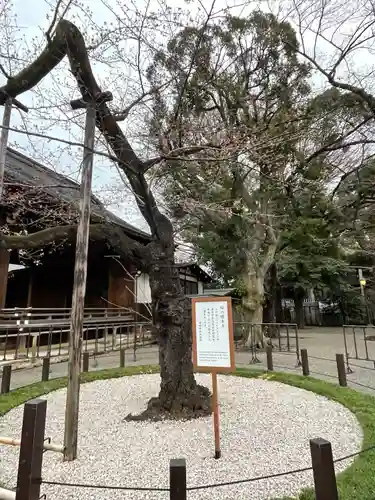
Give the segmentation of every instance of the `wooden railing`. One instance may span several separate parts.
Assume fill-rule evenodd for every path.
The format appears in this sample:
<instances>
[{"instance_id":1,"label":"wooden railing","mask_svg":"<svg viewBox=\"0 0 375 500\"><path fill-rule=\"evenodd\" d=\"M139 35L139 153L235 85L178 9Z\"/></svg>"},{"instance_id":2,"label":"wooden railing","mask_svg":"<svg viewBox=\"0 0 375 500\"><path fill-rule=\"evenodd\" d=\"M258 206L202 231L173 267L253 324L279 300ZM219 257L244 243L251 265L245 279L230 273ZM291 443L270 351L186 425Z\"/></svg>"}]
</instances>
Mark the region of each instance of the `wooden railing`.
<instances>
[{"instance_id":1,"label":"wooden railing","mask_svg":"<svg viewBox=\"0 0 375 500\"><path fill-rule=\"evenodd\" d=\"M25 359L33 359L48 356L67 356L70 326L70 309L26 308L0 309L0 360L9 361ZM136 312L123 309L86 308L84 312L83 333L82 339L85 350L99 353L118 349L131 343L145 342L145 337L150 338L151 322L142 317L138 320Z\"/></svg>"}]
</instances>

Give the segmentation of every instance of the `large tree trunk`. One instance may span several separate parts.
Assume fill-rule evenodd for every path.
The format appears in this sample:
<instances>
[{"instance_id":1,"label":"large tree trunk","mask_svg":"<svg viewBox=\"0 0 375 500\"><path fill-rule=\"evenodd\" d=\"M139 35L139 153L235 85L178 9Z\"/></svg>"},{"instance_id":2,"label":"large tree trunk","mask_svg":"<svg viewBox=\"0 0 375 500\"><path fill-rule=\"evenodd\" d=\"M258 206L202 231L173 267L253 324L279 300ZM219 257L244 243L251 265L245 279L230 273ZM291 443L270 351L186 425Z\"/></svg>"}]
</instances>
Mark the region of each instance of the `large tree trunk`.
<instances>
[{"instance_id":1,"label":"large tree trunk","mask_svg":"<svg viewBox=\"0 0 375 500\"><path fill-rule=\"evenodd\" d=\"M150 244L149 249L152 264L149 269L149 278L152 298L154 331L159 343L159 358L161 377L161 383L159 395L149 401L147 409L140 416L128 416L127 419L136 419L193 418L207 415L211 413L211 397L208 389L196 383L193 370L192 357L192 343L191 310L190 301L183 296L178 270L174 260L174 249L173 238L168 245L158 240Z\"/></svg>"},{"instance_id":2,"label":"large tree trunk","mask_svg":"<svg viewBox=\"0 0 375 500\"><path fill-rule=\"evenodd\" d=\"M264 340L262 330L263 313L264 293L264 275L258 270L243 277L247 293L242 302L243 307L247 322L251 323L249 334L246 343L247 348L255 344L262 346L264 345Z\"/></svg>"},{"instance_id":3,"label":"large tree trunk","mask_svg":"<svg viewBox=\"0 0 375 500\"><path fill-rule=\"evenodd\" d=\"M254 264L260 256L261 250L257 244L253 250L256 254L256 258L253 256L248 258L247 266L246 267L247 271L243 278L246 289L246 295L243 299L243 308L246 314L248 322L252 324L246 344L247 347L251 347L255 344L259 347L264 347L266 340L263 331L262 320L263 322L264 288L266 275L270 267L273 262L277 246L277 239L271 226L269 224L267 227L264 243L267 241L266 251L263 255L263 262L259 265ZM261 241L261 234L258 234L258 240Z\"/></svg>"}]
</instances>

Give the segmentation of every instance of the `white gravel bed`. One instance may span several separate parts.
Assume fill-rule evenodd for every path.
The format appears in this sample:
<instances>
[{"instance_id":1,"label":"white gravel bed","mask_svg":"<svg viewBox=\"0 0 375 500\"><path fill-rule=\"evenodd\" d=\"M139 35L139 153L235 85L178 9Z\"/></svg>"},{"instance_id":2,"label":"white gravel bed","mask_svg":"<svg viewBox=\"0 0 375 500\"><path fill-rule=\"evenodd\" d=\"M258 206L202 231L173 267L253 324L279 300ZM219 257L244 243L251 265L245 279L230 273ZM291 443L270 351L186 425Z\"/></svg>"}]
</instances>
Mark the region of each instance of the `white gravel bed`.
<instances>
[{"instance_id":1,"label":"white gravel bed","mask_svg":"<svg viewBox=\"0 0 375 500\"><path fill-rule=\"evenodd\" d=\"M219 386L222 459L214 460L213 428L211 417L187 422L124 422L123 418L130 412L137 413L144 409L147 400L158 393L159 376L151 374L92 382L81 386L79 442L79 458L73 462L63 462L60 454L47 452L43 456L43 479L53 481L148 487L169 487L169 460L173 458L187 458L187 486L194 486L248 478L310 466L309 438L322 437L331 441L335 458L358 451L362 441L362 431L354 415L342 406L314 393L279 383L260 379L219 376ZM188 500L262 500L296 494L303 487L313 485L312 472L249 483L188 492ZM93 500L122 499L169 500L169 492L111 491L43 485L41 493L45 493L48 500ZM48 401L46 435L57 443L62 443L66 389L45 396ZM15 487L19 451L11 447L1 447L0 460L0 480L9 487ZM0 419L0 434L19 439L22 421L23 407L17 407ZM197 375L199 382L210 386L210 375ZM337 464L336 472L348 467L351 459Z\"/></svg>"}]
</instances>

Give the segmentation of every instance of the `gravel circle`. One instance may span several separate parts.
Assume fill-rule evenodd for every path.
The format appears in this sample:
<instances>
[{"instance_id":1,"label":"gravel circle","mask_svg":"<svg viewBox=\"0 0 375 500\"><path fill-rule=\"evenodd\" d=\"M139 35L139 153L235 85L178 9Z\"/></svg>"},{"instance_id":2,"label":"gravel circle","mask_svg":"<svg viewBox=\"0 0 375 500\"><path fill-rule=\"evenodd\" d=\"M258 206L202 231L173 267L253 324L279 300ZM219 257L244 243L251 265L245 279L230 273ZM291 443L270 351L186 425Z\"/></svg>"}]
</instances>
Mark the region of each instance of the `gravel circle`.
<instances>
[{"instance_id":1,"label":"gravel circle","mask_svg":"<svg viewBox=\"0 0 375 500\"><path fill-rule=\"evenodd\" d=\"M158 393L160 375L149 374L93 382L82 385L80 403L79 458L73 462L63 462L60 453L46 452L43 457L43 480L54 481L144 487L169 488L169 460L173 458L187 458L187 487L237 480L276 473L310 466L309 438L322 437L331 441L335 459L360 450L363 436L359 422L350 411L341 405L308 391L272 381L230 376L219 376L219 389L222 459L213 459L213 434L211 417L186 422L123 422L124 417L129 413L138 413L143 410L148 399ZM302 487L313 486L312 472L291 475L248 483L188 492L188 500L250 500L261 500L297 494ZM115 491L42 485L41 493L47 495L47 500L107 500L109 496L113 499L152 500L169 500L169 492ZM48 394L46 437L51 437L53 442L62 443L66 388ZM11 488L15 487L18 463L18 449L2 445L0 459L0 481ZM22 422L23 407L17 407L0 419L0 434L19 439ZM196 379L201 383L211 387L210 375L199 374ZM351 463L352 458L336 464L336 472L342 471Z\"/></svg>"}]
</instances>

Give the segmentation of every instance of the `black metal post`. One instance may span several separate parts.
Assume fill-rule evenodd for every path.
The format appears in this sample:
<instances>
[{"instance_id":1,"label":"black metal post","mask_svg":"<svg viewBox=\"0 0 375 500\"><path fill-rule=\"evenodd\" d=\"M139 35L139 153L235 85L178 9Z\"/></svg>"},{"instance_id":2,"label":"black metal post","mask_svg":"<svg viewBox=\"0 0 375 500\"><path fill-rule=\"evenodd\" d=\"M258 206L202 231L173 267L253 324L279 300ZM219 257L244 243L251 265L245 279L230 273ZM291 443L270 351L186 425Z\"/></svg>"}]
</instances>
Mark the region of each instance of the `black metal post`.
<instances>
[{"instance_id":1,"label":"black metal post","mask_svg":"<svg viewBox=\"0 0 375 500\"><path fill-rule=\"evenodd\" d=\"M315 490L315 496L316 500L339 500L338 495L333 459L332 452L331 443L321 438L319 438L310 440L310 447L313 471Z\"/></svg>"}]
</instances>

